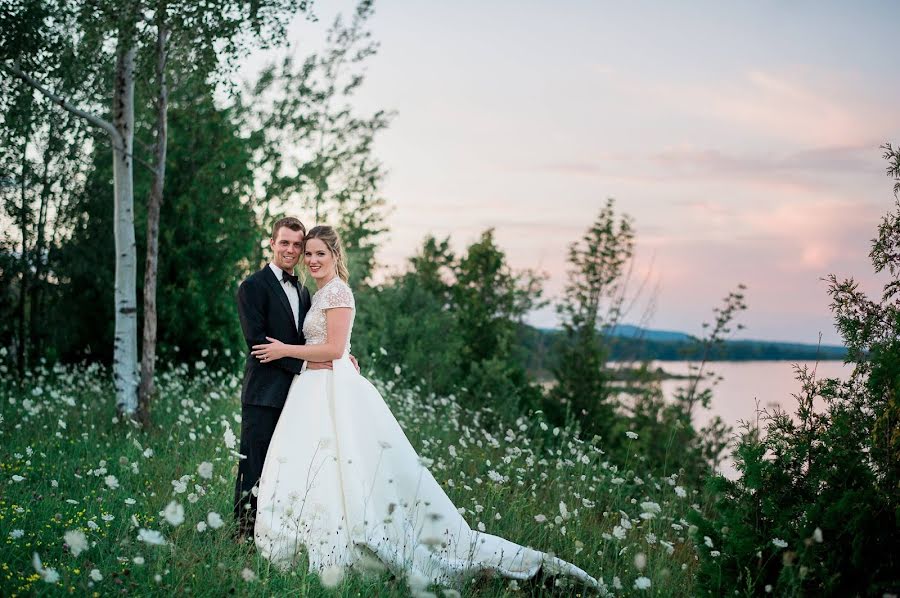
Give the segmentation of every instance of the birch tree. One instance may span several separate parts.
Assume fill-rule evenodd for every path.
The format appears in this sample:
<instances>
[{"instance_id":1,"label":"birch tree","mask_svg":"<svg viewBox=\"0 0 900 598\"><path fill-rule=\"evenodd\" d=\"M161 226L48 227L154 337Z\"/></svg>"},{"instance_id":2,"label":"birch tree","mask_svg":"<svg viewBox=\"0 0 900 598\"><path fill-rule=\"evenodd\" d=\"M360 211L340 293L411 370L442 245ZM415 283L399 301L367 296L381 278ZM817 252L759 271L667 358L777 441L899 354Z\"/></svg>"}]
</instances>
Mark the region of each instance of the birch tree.
<instances>
[{"instance_id":1,"label":"birch tree","mask_svg":"<svg viewBox=\"0 0 900 598\"><path fill-rule=\"evenodd\" d=\"M146 4L138 0L84 0L78 3L25 1L4 14L0 29L0 67L7 75L18 78L57 105L106 134L113 151L115 223L115 327L113 369L118 412L148 423L156 350L156 278L158 258L159 213L164 191L167 132L169 45L174 32L178 41L180 76L209 76L247 51L255 38L261 46L283 38L289 18L296 10L305 11L309 3L303 0L193 2L160 0ZM155 139L151 162L139 160L154 173L148 201L147 253L145 266L143 358L140 385L138 376L136 276L137 268L134 222L134 192L135 70L138 59L149 54L154 67ZM105 66L109 57L113 59L111 111L106 119L100 114L99 82L109 79ZM115 47L110 57L110 39Z\"/></svg>"},{"instance_id":2,"label":"birch tree","mask_svg":"<svg viewBox=\"0 0 900 598\"><path fill-rule=\"evenodd\" d=\"M202 3L185 0L156 0L146 18L152 33L146 45L148 71L152 70L154 83L148 91L153 98L154 136L151 165L152 177L147 206L147 245L144 271L142 357L137 409L137 416L143 425L149 424L151 400L153 396L157 338L157 278L159 258L159 243L160 213L164 195L168 133L168 114L170 87L176 88L192 79L207 80L231 74L237 58L246 54L250 48L278 43L285 38L287 23L296 13L307 13L309 3L304 0L256 0L249 2L230 0L212 0ZM174 85L170 86L170 78L174 78Z\"/></svg>"},{"instance_id":3,"label":"birch tree","mask_svg":"<svg viewBox=\"0 0 900 598\"><path fill-rule=\"evenodd\" d=\"M134 224L133 186L134 84L138 3L125 1L111 2L92 2L79 7L68 4L26 2L21 5L19 13L5 16L8 25L18 19L16 33L7 33L2 40L2 71L19 79L60 107L106 134L112 149L114 198L115 282L115 328L113 370L117 409L125 415L136 411L138 378L137 355L136 255ZM114 64L108 117L104 118L99 111L101 97L91 86L107 74L94 72L92 77L75 72L87 67L90 61L109 53L109 46L113 47ZM55 91L35 76L37 71L61 87Z\"/></svg>"}]
</instances>

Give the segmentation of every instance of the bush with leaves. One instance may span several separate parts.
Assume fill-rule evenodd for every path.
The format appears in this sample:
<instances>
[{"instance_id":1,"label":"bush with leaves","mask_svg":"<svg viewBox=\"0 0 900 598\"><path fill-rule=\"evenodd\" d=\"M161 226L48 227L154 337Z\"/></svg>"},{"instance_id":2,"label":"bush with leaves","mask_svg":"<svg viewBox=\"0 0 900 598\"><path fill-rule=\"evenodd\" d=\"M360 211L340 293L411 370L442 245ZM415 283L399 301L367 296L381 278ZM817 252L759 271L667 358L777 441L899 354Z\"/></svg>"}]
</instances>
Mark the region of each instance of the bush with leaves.
<instances>
[{"instance_id":1,"label":"bush with leaves","mask_svg":"<svg viewBox=\"0 0 900 598\"><path fill-rule=\"evenodd\" d=\"M647 467L655 474L664 476L676 473L690 485L698 485L717 467L732 430L718 416L712 417L704 428L697 429L693 422L699 408L709 410L714 388L720 378L708 368L710 358L732 330L732 322L739 312L746 309L743 293L745 286L740 284L737 290L729 293L721 306L714 309L715 323L711 328L705 322L703 327L709 330L708 334L695 342L697 349L690 348L701 355L700 363L691 363L689 375L671 398L665 398L659 385L647 382L654 377L645 364L633 373L630 398L607 445L612 452L630 450L644 458ZM639 436L624 447L625 431L635 432Z\"/></svg>"},{"instance_id":2,"label":"bush with leaves","mask_svg":"<svg viewBox=\"0 0 900 598\"><path fill-rule=\"evenodd\" d=\"M900 201L895 211L883 218L870 254L875 270L890 275L880 300L869 299L854 280L829 276L829 290L837 327L849 350L848 360L855 367L847 380L816 378L815 369L797 368L802 388L794 417L780 410L762 413L765 431L747 423L735 454L740 477L735 482L718 476L708 482L714 505L710 514L694 513L699 560L698 595L750 595L871 596L896 595L900 589ZM897 165L897 155L887 145L888 157Z\"/></svg>"},{"instance_id":3,"label":"bush with leaves","mask_svg":"<svg viewBox=\"0 0 900 598\"><path fill-rule=\"evenodd\" d=\"M503 420L512 420L525 410L539 406L541 392L526 373L525 362L517 342L518 329L525 314L540 303L540 277L531 271L514 271L507 264L505 254L495 243L492 230L488 230L458 259L450 249L448 240L426 239L420 252L410 260L410 269L383 285L365 292L365 298L358 301L359 311L354 337L354 352L369 359L382 371L400 367L398 376L408 384L424 386L426 390L440 394L456 394L467 407L488 407Z\"/></svg>"}]
</instances>

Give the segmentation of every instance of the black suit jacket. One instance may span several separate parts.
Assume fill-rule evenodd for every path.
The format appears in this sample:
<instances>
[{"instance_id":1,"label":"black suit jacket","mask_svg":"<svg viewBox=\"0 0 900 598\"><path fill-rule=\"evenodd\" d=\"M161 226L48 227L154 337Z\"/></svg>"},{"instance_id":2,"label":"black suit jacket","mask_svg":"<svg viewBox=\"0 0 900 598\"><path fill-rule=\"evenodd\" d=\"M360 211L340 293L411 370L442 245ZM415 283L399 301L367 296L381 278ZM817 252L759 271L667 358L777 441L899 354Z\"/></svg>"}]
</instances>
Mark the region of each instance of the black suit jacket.
<instances>
[{"instance_id":1,"label":"black suit jacket","mask_svg":"<svg viewBox=\"0 0 900 598\"><path fill-rule=\"evenodd\" d=\"M243 404L256 405L280 408L284 406L288 391L295 375L300 373L303 361L295 358L284 358L265 364L249 353L253 345L267 343L266 336L272 337L288 344L305 344L305 339L302 332L302 324L311 303L310 293L306 287L299 287L299 322L295 323L288 299L280 282L270 267L267 265L241 283L237 296L239 318L248 349L241 399Z\"/></svg>"}]
</instances>

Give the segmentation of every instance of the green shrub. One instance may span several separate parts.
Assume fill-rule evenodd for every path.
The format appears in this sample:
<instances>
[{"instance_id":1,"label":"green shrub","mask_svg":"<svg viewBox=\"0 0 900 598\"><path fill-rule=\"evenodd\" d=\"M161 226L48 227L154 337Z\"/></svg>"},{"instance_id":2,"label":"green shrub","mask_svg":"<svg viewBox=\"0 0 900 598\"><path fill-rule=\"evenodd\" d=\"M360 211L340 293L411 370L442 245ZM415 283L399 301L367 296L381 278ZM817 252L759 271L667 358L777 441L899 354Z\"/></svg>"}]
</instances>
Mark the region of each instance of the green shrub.
<instances>
[{"instance_id":1,"label":"green shrub","mask_svg":"<svg viewBox=\"0 0 900 598\"><path fill-rule=\"evenodd\" d=\"M867 298L852 279L840 281L832 274L829 287L837 327L846 342L854 369L848 380L816 379L815 370L797 368L802 388L793 417L780 410L763 413L765 433L747 423L735 454L740 478L734 481L715 476L708 484L715 505L709 515L692 514L701 562L697 581L700 595L754 595L772 592L776 595L883 596L900 590L900 393L900 201L895 212L884 218L870 255L877 273L887 271L889 279L880 302Z\"/></svg>"}]
</instances>

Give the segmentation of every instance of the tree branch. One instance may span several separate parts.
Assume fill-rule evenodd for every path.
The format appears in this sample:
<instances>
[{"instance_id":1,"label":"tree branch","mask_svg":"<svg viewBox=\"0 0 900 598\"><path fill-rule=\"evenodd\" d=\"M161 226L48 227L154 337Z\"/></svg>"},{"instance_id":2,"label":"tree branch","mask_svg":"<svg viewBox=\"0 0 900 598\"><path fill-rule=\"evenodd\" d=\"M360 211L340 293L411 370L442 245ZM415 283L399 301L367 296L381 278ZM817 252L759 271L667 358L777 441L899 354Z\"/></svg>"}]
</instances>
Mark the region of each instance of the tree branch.
<instances>
[{"instance_id":1,"label":"tree branch","mask_svg":"<svg viewBox=\"0 0 900 598\"><path fill-rule=\"evenodd\" d=\"M115 142L120 136L113 124L95 115L75 107L63 98L55 94L44 87L38 82L19 68L16 62L10 64L0 64L0 68L21 80L67 111L85 120L91 124L104 130L111 135L115 145L122 145Z\"/></svg>"}]
</instances>

